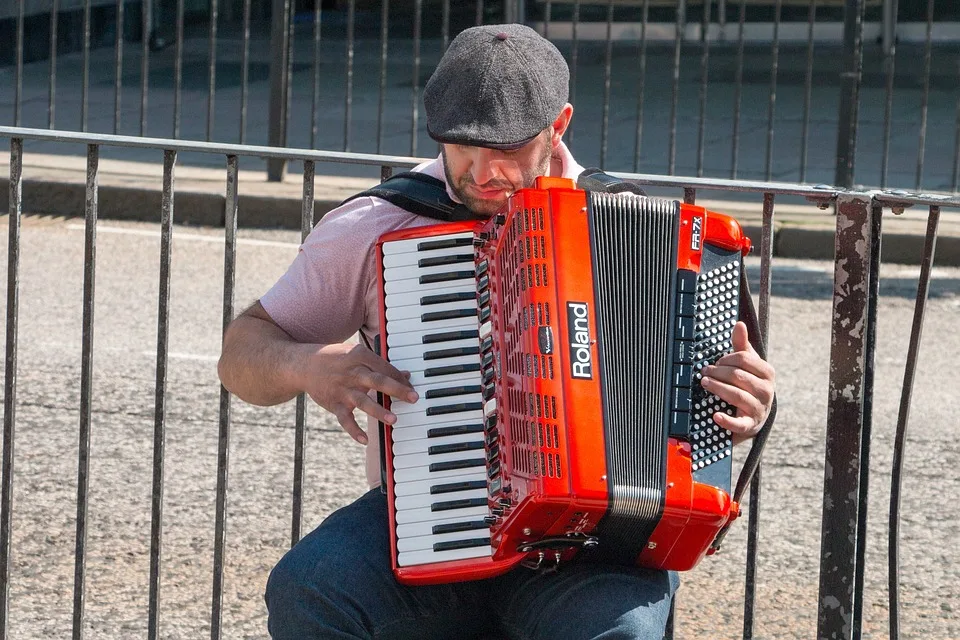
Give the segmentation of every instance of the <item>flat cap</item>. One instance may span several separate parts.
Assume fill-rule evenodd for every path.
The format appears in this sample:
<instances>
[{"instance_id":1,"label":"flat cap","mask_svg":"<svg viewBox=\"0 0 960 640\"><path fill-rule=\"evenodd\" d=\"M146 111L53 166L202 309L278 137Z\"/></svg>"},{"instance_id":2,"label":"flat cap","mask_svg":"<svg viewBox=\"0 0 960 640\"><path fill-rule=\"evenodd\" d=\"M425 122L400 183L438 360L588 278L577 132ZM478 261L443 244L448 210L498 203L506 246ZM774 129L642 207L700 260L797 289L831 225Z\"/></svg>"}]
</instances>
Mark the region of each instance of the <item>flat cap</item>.
<instances>
[{"instance_id":1,"label":"flat cap","mask_svg":"<svg viewBox=\"0 0 960 640\"><path fill-rule=\"evenodd\" d=\"M423 97L429 136L439 142L471 145L500 149L518 148L532 139L556 119L569 97L569 68L561 53L553 44L525 25L506 24L474 27L464 30L454 38L425 87Z\"/></svg>"}]
</instances>

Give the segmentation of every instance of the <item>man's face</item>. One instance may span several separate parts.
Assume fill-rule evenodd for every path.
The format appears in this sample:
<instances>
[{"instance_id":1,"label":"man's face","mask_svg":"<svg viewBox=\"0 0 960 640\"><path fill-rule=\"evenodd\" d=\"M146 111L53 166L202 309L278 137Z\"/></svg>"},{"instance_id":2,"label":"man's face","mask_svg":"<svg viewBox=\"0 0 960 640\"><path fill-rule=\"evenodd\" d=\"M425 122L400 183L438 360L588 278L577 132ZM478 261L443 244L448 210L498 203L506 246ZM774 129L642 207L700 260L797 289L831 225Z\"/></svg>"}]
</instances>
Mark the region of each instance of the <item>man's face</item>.
<instances>
[{"instance_id":1,"label":"man's face","mask_svg":"<svg viewBox=\"0 0 960 640\"><path fill-rule=\"evenodd\" d=\"M504 151L472 146L449 144L443 144L443 163L448 185L459 200L476 214L489 217L501 210L510 195L520 189L533 186L535 178L549 174L552 151L551 136L548 129L518 150Z\"/></svg>"}]
</instances>

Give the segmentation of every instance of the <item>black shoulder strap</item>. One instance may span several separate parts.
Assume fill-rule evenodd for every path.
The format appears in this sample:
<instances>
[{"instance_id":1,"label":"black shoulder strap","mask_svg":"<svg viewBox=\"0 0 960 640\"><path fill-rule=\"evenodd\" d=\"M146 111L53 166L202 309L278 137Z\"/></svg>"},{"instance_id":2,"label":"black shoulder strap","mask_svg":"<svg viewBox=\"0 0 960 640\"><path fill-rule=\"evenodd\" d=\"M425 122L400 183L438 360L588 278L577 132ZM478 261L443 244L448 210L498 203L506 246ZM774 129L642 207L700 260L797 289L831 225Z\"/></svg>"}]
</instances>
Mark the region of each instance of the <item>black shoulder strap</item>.
<instances>
[{"instance_id":1,"label":"black shoulder strap","mask_svg":"<svg viewBox=\"0 0 960 640\"><path fill-rule=\"evenodd\" d=\"M637 185L622 179L603 172L598 168L587 168L578 176L577 183L577 188L587 191L595 191L611 193L632 193L643 196L647 195L645 191Z\"/></svg>"},{"instance_id":2,"label":"black shoulder strap","mask_svg":"<svg viewBox=\"0 0 960 640\"><path fill-rule=\"evenodd\" d=\"M463 205L456 203L448 196L444 183L440 180L422 173L410 172L402 172L394 175L375 187L357 194L340 204L344 204L360 197L375 197L385 200L414 214L446 222L480 219Z\"/></svg>"}]
</instances>

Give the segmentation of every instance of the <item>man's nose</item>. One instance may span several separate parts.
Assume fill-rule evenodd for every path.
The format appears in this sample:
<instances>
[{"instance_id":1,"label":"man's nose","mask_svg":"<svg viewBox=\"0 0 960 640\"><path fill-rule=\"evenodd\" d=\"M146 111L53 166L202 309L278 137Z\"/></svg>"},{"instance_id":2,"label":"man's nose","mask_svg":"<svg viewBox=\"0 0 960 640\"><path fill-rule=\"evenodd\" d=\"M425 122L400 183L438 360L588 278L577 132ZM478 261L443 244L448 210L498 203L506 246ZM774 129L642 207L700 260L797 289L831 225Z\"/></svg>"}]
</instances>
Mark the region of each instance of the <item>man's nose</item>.
<instances>
[{"instance_id":1,"label":"man's nose","mask_svg":"<svg viewBox=\"0 0 960 640\"><path fill-rule=\"evenodd\" d=\"M476 153L471 169L471 173L474 183L478 185L483 185L493 180L501 178L500 163L494 151L489 149L478 147Z\"/></svg>"}]
</instances>

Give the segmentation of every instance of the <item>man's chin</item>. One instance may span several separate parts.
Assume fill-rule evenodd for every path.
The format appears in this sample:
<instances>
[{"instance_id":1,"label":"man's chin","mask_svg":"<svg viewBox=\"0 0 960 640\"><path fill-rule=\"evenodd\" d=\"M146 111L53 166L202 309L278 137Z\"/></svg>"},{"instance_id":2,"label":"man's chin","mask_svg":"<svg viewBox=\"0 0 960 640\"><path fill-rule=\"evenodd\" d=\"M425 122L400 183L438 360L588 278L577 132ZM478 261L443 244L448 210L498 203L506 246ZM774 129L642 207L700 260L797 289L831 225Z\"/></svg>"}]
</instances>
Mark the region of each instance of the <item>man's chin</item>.
<instances>
[{"instance_id":1,"label":"man's chin","mask_svg":"<svg viewBox=\"0 0 960 640\"><path fill-rule=\"evenodd\" d=\"M507 200L505 198L493 200L489 199L467 198L462 198L463 203L474 213L486 217L491 217L505 208Z\"/></svg>"}]
</instances>

